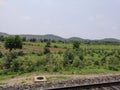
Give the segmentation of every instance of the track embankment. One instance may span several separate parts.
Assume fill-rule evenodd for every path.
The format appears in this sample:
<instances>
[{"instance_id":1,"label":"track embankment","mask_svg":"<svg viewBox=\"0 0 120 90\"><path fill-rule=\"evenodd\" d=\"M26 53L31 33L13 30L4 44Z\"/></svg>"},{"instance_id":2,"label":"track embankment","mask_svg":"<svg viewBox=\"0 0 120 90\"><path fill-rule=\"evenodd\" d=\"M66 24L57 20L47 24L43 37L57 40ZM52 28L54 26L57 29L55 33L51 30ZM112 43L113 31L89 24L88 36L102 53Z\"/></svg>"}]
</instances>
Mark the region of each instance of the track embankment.
<instances>
[{"instance_id":1,"label":"track embankment","mask_svg":"<svg viewBox=\"0 0 120 90\"><path fill-rule=\"evenodd\" d=\"M2 86L1 85L0 90L120 90L120 75L112 75L110 76L93 77L91 78L77 79L67 80L55 82L43 83L39 84L41 83L31 84L18 85L10 86Z\"/></svg>"}]
</instances>

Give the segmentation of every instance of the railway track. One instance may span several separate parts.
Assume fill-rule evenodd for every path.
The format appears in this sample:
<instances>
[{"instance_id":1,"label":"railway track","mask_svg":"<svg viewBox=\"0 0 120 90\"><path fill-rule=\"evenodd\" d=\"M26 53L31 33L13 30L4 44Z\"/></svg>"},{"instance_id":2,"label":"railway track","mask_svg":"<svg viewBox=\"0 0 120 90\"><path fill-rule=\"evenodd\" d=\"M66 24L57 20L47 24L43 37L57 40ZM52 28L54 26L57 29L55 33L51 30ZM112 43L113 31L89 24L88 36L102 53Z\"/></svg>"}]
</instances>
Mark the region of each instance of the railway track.
<instances>
[{"instance_id":1,"label":"railway track","mask_svg":"<svg viewBox=\"0 0 120 90\"><path fill-rule=\"evenodd\" d=\"M78 86L70 87L58 88L46 89L49 90L120 90L120 82L110 82L108 83L101 83L97 84L85 85Z\"/></svg>"}]
</instances>

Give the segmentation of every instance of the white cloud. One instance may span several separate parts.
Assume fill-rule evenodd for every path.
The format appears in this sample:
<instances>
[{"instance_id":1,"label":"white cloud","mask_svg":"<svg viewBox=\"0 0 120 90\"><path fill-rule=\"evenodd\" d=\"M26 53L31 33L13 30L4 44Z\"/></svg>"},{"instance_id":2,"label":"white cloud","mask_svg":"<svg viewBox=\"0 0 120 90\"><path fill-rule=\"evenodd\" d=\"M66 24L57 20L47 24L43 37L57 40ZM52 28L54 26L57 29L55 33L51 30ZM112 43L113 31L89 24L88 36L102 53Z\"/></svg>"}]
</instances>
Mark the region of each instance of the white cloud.
<instances>
[{"instance_id":1,"label":"white cloud","mask_svg":"<svg viewBox=\"0 0 120 90\"><path fill-rule=\"evenodd\" d=\"M33 18L30 16L23 16L21 17L25 20L31 20Z\"/></svg>"}]
</instances>

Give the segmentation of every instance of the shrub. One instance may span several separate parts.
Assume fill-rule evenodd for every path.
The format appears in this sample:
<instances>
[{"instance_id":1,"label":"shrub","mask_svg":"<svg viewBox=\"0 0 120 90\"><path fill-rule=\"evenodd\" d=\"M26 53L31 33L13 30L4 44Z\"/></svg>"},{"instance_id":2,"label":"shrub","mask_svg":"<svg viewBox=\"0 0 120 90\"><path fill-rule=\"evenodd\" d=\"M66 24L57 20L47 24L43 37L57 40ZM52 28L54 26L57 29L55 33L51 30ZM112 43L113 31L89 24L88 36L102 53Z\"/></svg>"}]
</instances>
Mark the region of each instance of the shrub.
<instances>
[{"instance_id":1,"label":"shrub","mask_svg":"<svg viewBox=\"0 0 120 90\"><path fill-rule=\"evenodd\" d=\"M63 54L63 52L62 51L58 51L58 54Z\"/></svg>"},{"instance_id":2,"label":"shrub","mask_svg":"<svg viewBox=\"0 0 120 90\"><path fill-rule=\"evenodd\" d=\"M119 58L112 56L110 58L109 56L107 60L108 64L107 62L108 66L108 69L111 70L118 71L119 70L118 67L120 67L120 62Z\"/></svg>"},{"instance_id":3,"label":"shrub","mask_svg":"<svg viewBox=\"0 0 120 90\"><path fill-rule=\"evenodd\" d=\"M45 47L50 47L51 43L50 41L47 41Z\"/></svg>"},{"instance_id":4,"label":"shrub","mask_svg":"<svg viewBox=\"0 0 120 90\"><path fill-rule=\"evenodd\" d=\"M40 51L36 53L38 56L42 56L43 54L43 52L40 52Z\"/></svg>"},{"instance_id":5,"label":"shrub","mask_svg":"<svg viewBox=\"0 0 120 90\"><path fill-rule=\"evenodd\" d=\"M66 52L65 50L64 57L64 66L72 64L74 59L74 55L71 50L67 50Z\"/></svg>"},{"instance_id":6,"label":"shrub","mask_svg":"<svg viewBox=\"0 0 120 90\"><path fill-rule=\"evenodd\" d=\"M78 41L74 41L76 42L73 42L73 49L78 49L80 44Z\"/></svg>"},{"instance_id":7,"label":"shrub","mask_svg":"<svg viewBox=\"0 0 120 90\"><path fill-rule=\"evenodd\" d=\"M5 53L4 62L5 60L5 65L6 69L9 69L11 65L11 63L13 60L13 59L17 58L17 53L15 52L10 52L6 54Z\"/></svg>"},{"instance_id":8,"label":"shrub","mask_svg":"<svg viewBox=\"0 0 120 90\"><path fill-rule=\"evenodd\" d=\"M2 52L0 50L0 58L4 57L3 56Z\"/></svg>"},{"instance_id":9,"label":"shrub","mask_svg":"<svg viewBox=\"0 0 120 90\"><path fill-rule=\"evenodd\" d=\"M54 48L58 48L58 46L56 45L54 45Z\"/></svg>"},{"instance_id":10,"label":"shrub","mask_svg":"<svg viewBox=\"0 0 120 90\"><path fill-rule=\"evenodd\" d=\"M73 67L78 67L76 68L81 67L82 67L81 64L82 63L80 59L78 58L80 57L75 57L74 61L73 62Z\"/></svg>"},{"instance_id":11,"label":"shrub","mask_svg":"<svg viewBox=\"0 0 120 90\"><path fill-rule=\"evenodd\" d=\"M23 51L19 51L17 54L19 55L17 56L23 56L24 54L24 52Z\"/></svg>"},{"instance_id":12,"label":"shrub","mask_svg":"<svg viewBox=\"0 0 120 90\"><path fill-rule=\"evenodd\" d=\"M50 53L50 49L46 47L44 49L44 54L46 54Z\"/></svg>"},{"instance_id":13,"label":"shrub","mask_svg":"<svg viewBox=\"0 0 120 90\"><path fill-rule=\"evenodd\" d=\"M19 60L16 59L12 61L11 66L11 70L14 72L20 71L19 70L20 67Z\"/></svg>"},{"instance_id":14,"label":"shrub","mask_svg":"<svg viewBox=\"0 0 120 90\"><path fill-rule=\"evenodd\" d=\"M34 62L29 58L27 57L23 57L25 58L18 58L13 60L11 64L11 69L10 67L11 71L15 72L19 72L23 73L28 72L33 72L31 71L35 70L35 66L36 66Z\"/></svg>"}]
</instances>

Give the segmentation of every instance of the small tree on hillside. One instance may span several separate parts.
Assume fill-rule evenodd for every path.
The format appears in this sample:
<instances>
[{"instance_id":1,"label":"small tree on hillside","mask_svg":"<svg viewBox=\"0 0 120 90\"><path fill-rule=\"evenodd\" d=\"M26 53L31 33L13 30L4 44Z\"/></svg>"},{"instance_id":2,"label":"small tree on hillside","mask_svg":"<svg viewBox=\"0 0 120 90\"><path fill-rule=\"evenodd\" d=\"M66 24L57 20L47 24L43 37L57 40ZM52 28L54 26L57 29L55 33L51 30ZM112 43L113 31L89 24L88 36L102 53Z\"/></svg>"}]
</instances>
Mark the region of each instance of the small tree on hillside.
<instances>
[{"instance_id":1,"label":"small tree on hillside","mask_svg":"<svg viewBox=\"0 0 120 90\"><path fill-rule=\"evenodd\" d=\"M0 41L4 41L4 36L0 36Z\"/></svg>"},{"instance_id":2,"label":"small tree on hillside","mask_svg":"<svg viewBox=\"0 0 120 90\"><path fill-rule=\"evenodd\" d=\"M50 53L50 49L46 47L44 49L44 54L46 54Z\"/></svg>"},{"instance_id":3,"label":"small tree on hillside","mask_svg":"<svg viewBox=\"0 0 120 90\"><path fill-rule=\"evenodd\" d=\"M22 42L22 38L21 40L20 36L16 35L17 36L9 36L5 38L5 42L4 45L7 50L8 48L10 52L12 49L22 49L22 44L23 46Z\"/></svg>"},{"instance_id":4,"label":"small tree on hillside","mask_svg":"<svg viewBox=\"0 0 120 90\"><path fill-rule=\"evenodd\" d=\"M79 49L79 47L80 43L78 41L74 41L73 44L73 49Z\"/></svg>"},{"instance_id":5,"label":"small tree on hillside","mask_svg":"<svg viewBox=\"0 0 120 90\"><path fill-rule=\"evenodd\" d=\"M45 47L50 47L51 43L50 41L47 41Z\"/></svg>"},{"instance_id":6,"label":"small tree on hillside","mask_svg":"<svg viewBox=\"0 0 120 90\"><path fill-rule=\"evenodd\" d=\"M24 41L27 41L27 39L28 38L24 37L23 36L22 41L26 42Z\"/></svg>"}]
</instances>

